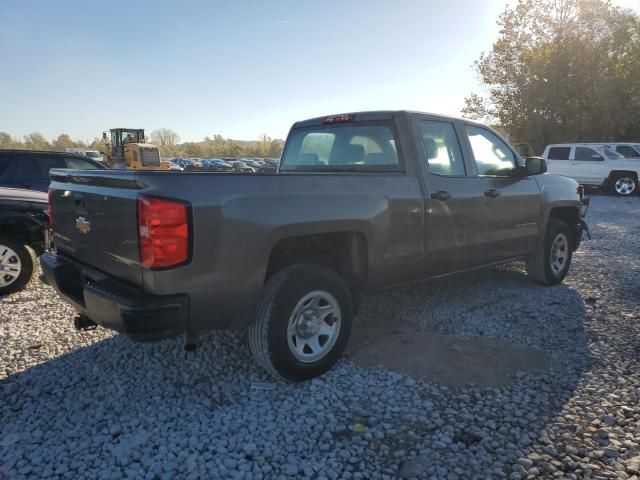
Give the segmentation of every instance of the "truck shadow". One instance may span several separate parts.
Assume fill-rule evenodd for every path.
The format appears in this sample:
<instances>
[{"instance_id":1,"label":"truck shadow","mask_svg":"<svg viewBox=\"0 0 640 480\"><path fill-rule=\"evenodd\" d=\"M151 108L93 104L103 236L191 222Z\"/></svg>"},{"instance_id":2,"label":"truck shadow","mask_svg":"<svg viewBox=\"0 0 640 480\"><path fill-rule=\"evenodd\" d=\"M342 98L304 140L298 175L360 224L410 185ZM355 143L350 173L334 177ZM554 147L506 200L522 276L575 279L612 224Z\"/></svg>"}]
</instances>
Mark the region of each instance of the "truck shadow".
<instances>
[{"instance_id":1,"label":"truck shadow","mask_svg":"<svg viewBox=\"0 0 640 480\"><path fill-rule=\"evenodd\" d=\"M473 465L478 478L508 476L517 459L527 457L535 444L551 445L550 428L554 422L563 421L561 412L573 395L585 373L593 366L585 323L597 313L590 298L585 299L570 285L575 279L555 287L539 287L527 278L522 265L514 264L509 266L479 270L369 295L364 299L351 346L353 359L358 365L391 369L430 383L438 394L431 397L430 406L435 412L443 412L434 419L406 416L407 423L398 429L393 439L384 439L396 450L410 450L417 435L425 447L419 451L425 478L445 478L448 474L438 465Z\"/></svg>"},{"instance_id":2,"label":"truck shadow","mask_svg":"<svg viewBox=\"0 0 640 480\"><path fill-rule=\"evenodd\" d=\"M273 464L274 472L282 473L277 453L267 453L262 440L270 437L274 447L305 461L319 476L328 470L353 469L352 461L337 454L361 443L363 434L370 433L367 448L374 452L381 469L396 472L402 462L394 452L430 452L432 474L439 476L437 468L444 455L475 463L478 476L492 475L492 469L506 466L527 452L531 444L562 409L591 363L583 323L589 314L579 294L567 286L543 288L532 285L517 267L485 270L365 296L355 332L375 322L388 326L412 324L425 331L468 338L486 337L546 352L544 367L495 385L457 385L453 389L424 376L421 383L387 370L362 368L346 360L319 380L294 385L274 383L253 365L242 333L214 332L202 338L201 347L196 353L183 352L181 339L138 345L121 336L104 333L75 333L69 324L69 336L103 336L99 341L0 379L0 473L19 478L18 468L26 464L35 477L47 476L42 464L29 463L47 452L54 470L73 454L80 462L89 452L106 463L125 466L134 461L147 471L167 462L165 447L178 441L177 449L197 452L196 466L216 478L221 459L232 458L239 463ZM330 433L330 442L310 436L309 431L289 432L292 415L306 414ZM242 448L247 428L260 440L250 454ZM222 450L210 436L231 439ZM290 453L287 446L304 442L308 446ZM314 399L312 410L302 408L309 397ZM203 449L190 443L192 437L205 444ZM494 441L507 448L491 447Z\"/></svg>"}]
</instances>

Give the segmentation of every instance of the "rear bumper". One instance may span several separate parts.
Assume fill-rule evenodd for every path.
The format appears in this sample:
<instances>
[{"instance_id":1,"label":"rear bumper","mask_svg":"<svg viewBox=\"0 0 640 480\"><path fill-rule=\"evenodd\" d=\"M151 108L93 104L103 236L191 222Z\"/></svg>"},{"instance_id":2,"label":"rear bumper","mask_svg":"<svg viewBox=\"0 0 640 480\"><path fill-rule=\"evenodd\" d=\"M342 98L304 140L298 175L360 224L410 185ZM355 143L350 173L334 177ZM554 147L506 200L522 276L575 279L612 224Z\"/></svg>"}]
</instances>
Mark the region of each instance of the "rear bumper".
<instances>
[{"instance_id":1,"label":"rear bumper","mask_svg":"<svg viewBox=\"0 0 640 480\"><path fill-rule=\"evenodd\" d=\"M147 294L142 289L118 281L94 270L54 253L46 253L40 257L40 263L47 282L54 287L62 298L73 305L78 311L99 325L124 334L135 340L148 341L173 337L185 332L189 314L189 298L185 295L159 296Z\"/></svg>"}]
</instances>

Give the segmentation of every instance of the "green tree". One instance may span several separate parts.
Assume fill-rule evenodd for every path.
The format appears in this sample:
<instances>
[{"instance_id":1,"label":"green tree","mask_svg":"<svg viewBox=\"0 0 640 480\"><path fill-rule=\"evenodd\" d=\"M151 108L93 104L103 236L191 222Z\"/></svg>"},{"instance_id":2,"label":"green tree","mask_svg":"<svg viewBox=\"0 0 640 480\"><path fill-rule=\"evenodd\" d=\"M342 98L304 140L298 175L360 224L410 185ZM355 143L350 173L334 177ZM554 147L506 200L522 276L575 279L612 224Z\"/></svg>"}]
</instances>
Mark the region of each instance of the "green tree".
<instances>
[{"instance_id":1,"label":"green tree","mask_svg":"<svg viewBox=\"0 0 640 480\"><path fill-rule=\"evenodd\" d=\"M9 134L5 132L0 132L0 148L5 149L9 149L20 148L21 146L20 142L16 140Z\"/></svg>"},{"instance_id":2,"label":"green tree","mask_svg":"<svg viewBox=\"0 0 640 480\"><path fill-rule=\"evenodd\" d=\"M515 7L507 7L498 20L500 35L489 53L483 53L474 65L486 94L473 94L465 100L464 116L486 120L494 119L511 132L513 141L527 141L540 151L548 142L630 140L640 138L640 122L636 121L640 107L640 17L629 10L618 9L605 0L519 0Z\"/></svg>"},{"instance_id":3,"label":"green tree","mask_svg":"<svg viewBox=\"0 0 640 480\"><path fill-rule=\"evenodd\" d=\"M54 150L61 151L65 151L66 148L86 148L85 142L80 142L72 140L68 134L60 134L52 143L51 145Z\"/></svg>"},{"instance_id":4,"label":"green tree","mask_svg":"<svg viewBox=\"0 0 640 480\"><path fill-rule=\"evenodd\" d=\"M45 138L42 134L36 132L28 134L24 138L24 148L31 150L51 150L51 145Z\"/></svg>"}]
</instances>

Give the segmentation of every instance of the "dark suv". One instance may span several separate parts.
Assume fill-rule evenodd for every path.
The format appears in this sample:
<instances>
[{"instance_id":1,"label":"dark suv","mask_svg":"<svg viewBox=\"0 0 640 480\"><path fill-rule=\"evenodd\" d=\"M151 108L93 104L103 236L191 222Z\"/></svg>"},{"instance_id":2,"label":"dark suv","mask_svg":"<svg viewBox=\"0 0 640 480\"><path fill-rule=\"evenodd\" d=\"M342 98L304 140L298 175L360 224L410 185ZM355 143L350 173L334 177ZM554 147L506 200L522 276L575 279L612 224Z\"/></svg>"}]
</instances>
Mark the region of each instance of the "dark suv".
<instances>
[{"instance_id":1,"label":"dark suv","mask_svg":"<svg viewBox=\"0 0 640 480\"><path fill-rule=\"evenodd\" d=\"M21 150L0 150L0 187L13 187L46 192L50 183L49 176L49 170L53 168L67 168L87 170L92 169L105 169L103 165L85 156L71 153Z\"/></svg>"}]
</instances>

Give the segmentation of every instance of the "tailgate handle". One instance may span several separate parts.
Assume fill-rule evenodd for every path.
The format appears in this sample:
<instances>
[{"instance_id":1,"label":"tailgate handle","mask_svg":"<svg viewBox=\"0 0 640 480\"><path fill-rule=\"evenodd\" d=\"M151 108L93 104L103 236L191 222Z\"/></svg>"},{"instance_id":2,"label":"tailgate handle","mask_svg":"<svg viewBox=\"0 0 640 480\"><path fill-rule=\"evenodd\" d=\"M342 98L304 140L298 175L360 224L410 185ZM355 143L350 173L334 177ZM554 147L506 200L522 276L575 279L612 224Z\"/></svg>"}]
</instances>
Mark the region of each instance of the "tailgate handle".
<instances>
[{"instance_id":1,"label":"tailgate handle","mask_svg":"<svg viewBox=\"0 0 640 480\"><path fill-rule=\"evenodd\" d=\"M499 197L501 194L500 192L494 189L490 189L490 190L484 192L484 194L486 197L495 198Z\"/></svg>"},{"instance_id":2,"label":"tailgate handle","mask_svg":"<svg viewBox=\"0 0 640 480\"><path fill-rule=\"evenodd\" d=\"M441 190L439 191L431 194L431 198L436 200L445 201L452 197L450 193L446 191Z\"/></svg>"}]
</instances>

